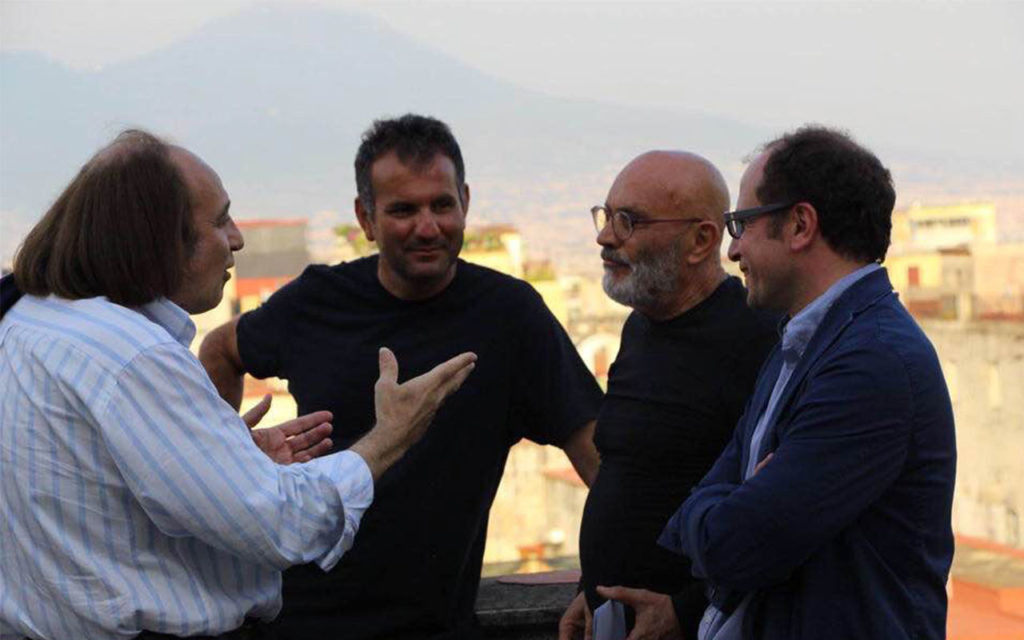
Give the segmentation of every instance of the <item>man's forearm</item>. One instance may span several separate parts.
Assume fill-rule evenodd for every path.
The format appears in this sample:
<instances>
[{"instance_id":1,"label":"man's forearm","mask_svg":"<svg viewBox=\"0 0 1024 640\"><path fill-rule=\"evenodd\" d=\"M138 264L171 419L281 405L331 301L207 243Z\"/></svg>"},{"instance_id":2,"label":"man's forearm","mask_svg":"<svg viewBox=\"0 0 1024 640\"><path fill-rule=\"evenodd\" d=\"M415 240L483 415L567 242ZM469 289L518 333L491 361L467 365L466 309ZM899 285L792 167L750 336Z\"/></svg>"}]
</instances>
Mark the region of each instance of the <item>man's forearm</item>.
<instances>
[{"instance_id":1,"label":"man's forearm","mask_svg":"<svg viewBox=\"0 0 1024 640\"><path fill-rule=\"evenodd\" d=\"M593 440L596 422L591 421L572 434L563 447L564 451L578 474L588 487L593 483L600 465L600 458Z\"/></svg>"},{"instance_id":2,"label":"man's forearm","mask_svg":"<svg viewBox=\"0 0 1024 640\"><path fill-rule=\"evenodd\" d=\"M372 430L348 449L361 456L370 471L371 476L374 482L403 455L406 449L400 442L382 436Z\"/></svg>"},{"instance_id":3,"label":"man's forearm","mask_svg":"<svg viewBox=\"0 0 1024 640\"><path fill-rule=\"evenodd\" d=\"M238 355L235 335L237 318L211 331L202 342L199 351L199 359L221 397L238 411L240 407L243 393L244 377L244 368Z\"/></svg>"}]
</instances>

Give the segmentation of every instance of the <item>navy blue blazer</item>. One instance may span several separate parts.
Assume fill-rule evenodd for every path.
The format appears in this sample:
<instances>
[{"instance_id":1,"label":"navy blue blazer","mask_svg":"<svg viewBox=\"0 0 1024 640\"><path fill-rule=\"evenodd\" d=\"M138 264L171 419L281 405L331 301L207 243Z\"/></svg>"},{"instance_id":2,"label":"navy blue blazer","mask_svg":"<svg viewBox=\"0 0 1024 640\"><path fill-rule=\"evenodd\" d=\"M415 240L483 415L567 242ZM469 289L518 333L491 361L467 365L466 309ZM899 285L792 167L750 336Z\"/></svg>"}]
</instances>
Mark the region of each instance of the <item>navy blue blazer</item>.
<instances>
[{"instance_id":1,"label":"navy blue blazer","mask_svg":"<svg viewBox=\"0 0 1024 640\"><path fill-rule=\"evenodd\" d=\"M780 399L777 418L765 437L764 451L775 455L759 473L744 482L752 431L768 401L783 361L777 346L763 366L753 394L726 450L669 522L659 541L666 547L691 557L694 574L713 586L712 601L727 611L748 593L754 593L744 619L744 639L936 639L945 637L946 583L953 552L951 513L956 457L953 416L947 388L933 346L896 298L885 270L874 271L855 283L834 303L811 340Z\"/></svg>"}]
</instances>

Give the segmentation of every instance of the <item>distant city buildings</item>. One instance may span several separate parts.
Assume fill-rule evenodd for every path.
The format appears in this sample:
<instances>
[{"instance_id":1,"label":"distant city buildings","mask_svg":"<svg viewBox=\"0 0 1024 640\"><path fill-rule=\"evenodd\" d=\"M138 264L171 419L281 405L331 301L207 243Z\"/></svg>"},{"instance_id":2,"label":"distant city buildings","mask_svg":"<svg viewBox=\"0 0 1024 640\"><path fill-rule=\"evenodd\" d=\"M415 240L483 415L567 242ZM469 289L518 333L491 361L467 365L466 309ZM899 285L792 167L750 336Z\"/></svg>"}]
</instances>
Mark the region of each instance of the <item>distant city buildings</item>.
<instances>
[{"instance_id":1,"label":"distant city buildings","mask_svg":"<svg viewBox=\"0 0 1024 640\"><path fill-rule=\"evenodd\" d=\"M523 278L524 268L523 243L520 233L515 227L508 225L489 225L480 227L470 227L465 231L463 246L460 257L468 262L472 262L518 278Z\"/></svg>"},{"instance_id":2,"label":"distant city buildings","mask_svg":"<svg viewBox=\"0 0 1024 640\"><path fill-rule=\"evenodd\" d=\"M892 244L885 263L900 298L926 331L939 354L954 403L960 453L953 523L958 534L1024 549L1024 341L1024 244L1000 243L996 206L986 203L943 206L912 206L893 213ZM524 441L513 447L491 512L484 572L499 573L530 567L559 566L577 553L578 526L587 491L560 451ZM595 276L559 273L560 264L527 259L520 231L511 225L487 225L466 229L462 258L530 281L570 335L588 366L603 386L618 350L621 327L630 310L609 300ZM247 244L237 256L234 276L225 289L225 301L216 309L197 318L200 334L255 306L304 269L310 258L306 246L307 223L302 220L264 220L240 222ZM243 409L257 402L264 392L274 393L272 413L265 421L271 425L294 416L296 408L282 381L248 381ZM335 226L334 261L350 260L376 252L356 224ZM729 271L735 273L734 265L724 260Z\"/></svg>"},{"instance_id":3,"label":"distant city buildings","mask_svg":"<svg viewBox=\"0 0 1024 640\"><path fill-rule=\"evenodd\" d=\"M310 261L307 245L307 221L303 219L283 219L279 220L249 220L236 223L245 238L245 249L235 255L239 313L254 309L279 288L300 274Z\"/></svg>"},{"instance_id":4,"label":"distant city buildings","mask_svg":"<svg viewBox=\"0 0 1024 640\"><path fill-rule=\"evenodd\" d=\"M1024 321L1024 244L1001 244L997 242L998 235L996 207L988 203L928 207L917 205L895 212L893 217L892 244L885 263L894 286L910 311L919 317L949 320L996 319Z\"/></svg>"},{"instance_id":5,"label":"distant city buildings","mask_svg":"<svg viewBox=\"0 0 1024 640\"><path fill-rule=\"evenodd\" d=\"M919 251L934 250L970 244L992 244L997 242L997 212L994 204L985 202L936 206L926 206L916 203L907 208L894 211L892 218L892 232L891 237L893 248L911 247Z\"/></svg>"},{"instance_id":6,"label":"distant city buildings","mask_svg":"<svg viewBox=\"0 0 1024 640\"><path fill-rule=\"evenodd\" d=\"M988 202L940 206L915 205L893 213L892 245L885 262L895 289L908 310L916 317L938 351L953 403L957 426L959 458L953 517L954 530L959 534L1024 550L1024 317L1024 243L1000 243L996 206Z\"/></svg>"}]
</instances>

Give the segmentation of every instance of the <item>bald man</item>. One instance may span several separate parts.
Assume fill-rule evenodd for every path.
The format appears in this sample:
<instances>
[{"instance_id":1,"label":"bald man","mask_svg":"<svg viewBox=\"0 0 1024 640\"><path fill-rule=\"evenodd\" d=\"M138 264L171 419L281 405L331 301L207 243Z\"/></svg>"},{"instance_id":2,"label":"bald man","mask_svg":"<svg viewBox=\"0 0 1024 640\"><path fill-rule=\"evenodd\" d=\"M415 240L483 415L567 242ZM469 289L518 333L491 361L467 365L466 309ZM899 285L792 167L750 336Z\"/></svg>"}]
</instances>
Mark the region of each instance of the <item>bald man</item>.
<instances>
[{"instance_id":1,"label":"bald man","mask_svg":"<svg viewBox=\"0 0 1024 640\"><path fill-rule=\"evenodd\" d=\"M567 640L590 628L590 613L607 598L624 602L632 638L693 637L706 604L703 587L692 577L687 559L658 547L656 541L668 518L708 470L727 443L755 381L760 364L776 340L775 318L749 310L741 281L724 273L721 261L723 214L730 206L729 192L719 171L706 159L687 152L651 151L636 158L617 175L604 203L592 209L604 270L603 286L609 297L633 309L623 328L620 351L610 370L608 391L597 421L595 442L601 455L601 467L588 495L581 528L580 549L584 590L569 607L560 624L560 640Z\"/></svg>"}]
</instances>

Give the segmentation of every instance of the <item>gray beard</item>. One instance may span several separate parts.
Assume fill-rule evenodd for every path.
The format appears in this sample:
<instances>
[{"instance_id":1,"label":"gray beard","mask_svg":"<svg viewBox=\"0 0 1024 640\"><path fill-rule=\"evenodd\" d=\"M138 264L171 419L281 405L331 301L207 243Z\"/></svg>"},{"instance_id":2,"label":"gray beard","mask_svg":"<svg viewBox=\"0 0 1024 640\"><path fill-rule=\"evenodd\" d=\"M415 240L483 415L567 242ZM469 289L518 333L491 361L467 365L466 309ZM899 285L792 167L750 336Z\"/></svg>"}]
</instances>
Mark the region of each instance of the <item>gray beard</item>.
<instances>
[{"instance_id":1,"label":"gray beard","mask_svg":"<svg viewBox=\"0 0 1024 640\"><path fill-rule=\"evenodd\" d=\"M659 253L639 252L634 262L628 262L632 269L628 276L616 281L609 272L605 273L602 282L604 290L611 299L619 303L640 311L659 308L663 303L665 294L674 291L678 282L681 254L681 248L678 243L673 243L668 250ZM625 260L616 254L616 259Z\"/></svg>"}]
</instances>

